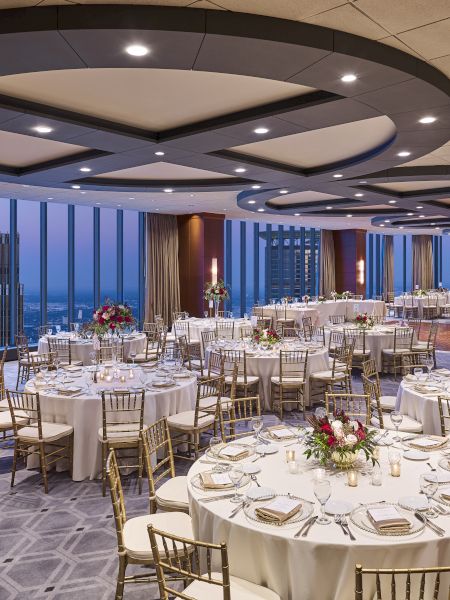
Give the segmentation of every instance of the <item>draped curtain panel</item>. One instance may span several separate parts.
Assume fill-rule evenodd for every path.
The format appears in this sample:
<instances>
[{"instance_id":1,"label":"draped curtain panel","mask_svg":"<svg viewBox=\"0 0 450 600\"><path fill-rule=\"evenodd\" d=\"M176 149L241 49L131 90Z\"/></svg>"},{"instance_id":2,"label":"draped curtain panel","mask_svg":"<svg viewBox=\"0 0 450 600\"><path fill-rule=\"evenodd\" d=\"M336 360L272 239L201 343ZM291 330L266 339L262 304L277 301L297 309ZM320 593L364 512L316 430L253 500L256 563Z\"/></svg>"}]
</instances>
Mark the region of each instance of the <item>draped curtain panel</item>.
<instances>
[{"instance_id":1,"label":"draped curtain panel","mask_svg":"<svg viewBox=\"0 0 450 600\"><path fill-rule=\"evenodd\" d=\"M424 235L412 235L412 256L413 278L413 287L418 286L422 289L429 289L433 288L433 261L432 236Z\"/></svg>"},{"instance_id":2,"label":"draped curtain panel","mask_svg":"<svg viewBox=\"0 0 450 600\"><path fill-rule=\"evenodd\" d=\"M146 280L145 321L154 322L156 315L161 315L167 325L171 325L173 311L180 311L180 292L178 246L178 230L176 216L146 214L146 269L147 273Z\"/></svg>"},{"instance_id":3,"label":"draped curtain panel","mask_svg":"<svg viewBox=\"0 0 450 600\"><path fill-rule=\"evenodd\" d=\"M319 293L322 295L328 296L331 292L335 290L336 285L335 272L335 256L333 232L328 230L322 230L321 233L320 260L320 278Z\"/></svg>"},{"instance_id":4,"label":"draped curtain panel","mask_svg":"<svg viewBox=\"0 0 450 600\"><path fill-rule=\"evenodd\" d=\"M385 294L394 292L394 268L393 235L384 235L384 249L383 272L383 289Z\"/></svg>"}]
</instances>

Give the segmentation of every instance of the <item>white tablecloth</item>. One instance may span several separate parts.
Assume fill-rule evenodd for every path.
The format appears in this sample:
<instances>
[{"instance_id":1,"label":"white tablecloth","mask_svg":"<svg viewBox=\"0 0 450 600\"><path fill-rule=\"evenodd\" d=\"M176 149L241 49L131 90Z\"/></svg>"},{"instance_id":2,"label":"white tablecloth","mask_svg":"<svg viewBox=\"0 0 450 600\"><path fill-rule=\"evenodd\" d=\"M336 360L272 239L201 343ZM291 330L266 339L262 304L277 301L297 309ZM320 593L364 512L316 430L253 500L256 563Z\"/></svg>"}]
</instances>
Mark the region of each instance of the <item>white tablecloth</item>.
<instances>
[{"instance_id":1,"label":"white tablecloth","mask_svg":"<svg viewBox=\"0 0 450 600\"><path fill-rule=\"evenodd\" d=\"M102 408L100 395L88 396L87 392L81 396L71 397L54 393L40 392L42 419L49 422L63 423L73 426L74 434L73 481L80 481L87 478L95 479L101 470L101 447L98 437L98 431L102 422ZM187 379L180 379L176 387L152 391L146 391L145 397L144 420L145 424L151 424L163 417L194 409L196 399L196 377ZM28 382L26 389L35 392L34 379ZM82 380L74 377L75 381L69 385L78 385ZM115 383L108 386L117 388L126 385ZM139 386L139 380L134 378L134 385ZM106 384L101 385L106 388Z\"/></svg>"},{"instance_id":2,"label":"white tablecloth","mask_svg":"<svg viewBox=\"0 0 450 600\"><path fill-rule=\"evenodd\" d=\"M424 395L422 392L416 391L410 383L403 380L399 386L397 396L396 409L409 416L417 420L423 424L423 433L430 434L441 435L441 429L437 394ZM446 386L450 389L450 383Z\"/></svg>"},{"instance_id":3,"label":"white tablecloth","mask_svg":"<svg viewBox=\"0 0 450 600\"><path fill-rule=\"evenodd\" d=\"M72 338L72 360L77 361L82 361L83 365L91 365L91 360L88 355L94 350L94 342L91 340L85 340ZM137 354L145 351L146 337L144 333L137 333L137 334L124 337L124 359L128 358L130 352L136 352ZM49 351L48 336L44 336L39 339L38 348L38 353L46 353ZM63 334L58 336L53 335L52 338L60 337L64 339L71 339L70 334Z\"/></svg>"},{"instance_id":4,"label":"white tablecloth","mask_svg":"<svg viewBox=\"0 0 450 600\"><path fill-rule=\"evenodd\" d=\"M201 333L205 331L215 331L216 327L216 320L208 318L190 318L184 321L180 321L180 324L184 322L188 322L191 341L201 341ZM243 319L219 319L219 322L229 323L234 322L234 339L240 339L240 335L242 327L251 327L251 321ZM174 327L171 331L175 332Z\"/></svg>"},{"instance_id":5,"label":"white tablecloth","mask_svg":"<svg viewBox=\"0 0 450 600\"><path fill-rule=\"evenodd\" d=\"M398 296L394 298L394 304L400 307L404 305L408 306L412 306L414 302L414 306L418 306L418 316L421 318L423 315L423 307L429 305L429 301L427 296L414 296L414 300L411 295L407 295L403 296ZM447 292L437 294L437 304L439 307L443 306L447 304L449 295Z\"/></svg>"},{"instance_id":6,"label":"white tablecloth","mask_svg":"<svg viewBox=\"0 0 450 600\"><path fill-rule=\"evenodd\" d=\"M293 538L300 526L286 528L259 524L249 520L241 510L233 519L228 518L235 505L226 500L199 505L197 499L202 496L212 496L213 492L200 492L189 483L190 506L196 536L202 540L218 543L225 541L228 545L231 574L268 587L278 593L283 600L349 600L354 597L354 569L356 563L375 568L442 566L450 566L450 519L445 516L435 519L436 524L446 529L446 536L441 538L427 528L417 537L383 537L372 536L350 524L357 541L352 542L334 522L327 526L313 525L308 537ZM380 460L383 473L382 487L371 486L370 477L360 475L358 487L348 488L345 475L331 476L332 499L349 501L356 506L359 502L396 501L402 496L419 493L419 474L429 470L424 463L402 460L402 475L396 479L389 475L386 449L382 447ZM285 451L281 443L279 453L258 460L262 472L256 476L260 484L274 489L279 493L292 493L315 503L316 515L319 509L312 490L312 472L299 446L291 446L301 458L301 474L289 475L285 459ZM188 475L189 481L196 474L212 467L198 462L193 465ZM446 577L439 600L447 600L449 581ZM430 454L431 463L437 464L438 454ZM372 579L371 592L375 592Z\"/></svg>"},{"instance_id":7,"label":"white tablecloth","mask_svg":"<svg viewBox=\"0 0 450 600\"><path fill-rule=\"evenodd\" d=\"M347 320L353 320L356 313L361 313L366 312L371 315L378 316L385 316L385 301L367 300L338 300L336 301L328 300L322 303L316 302L309 302L308 305L300 304L289 304L286 308L286 318L294 319L298 325L301 325L302 317L311 316L314 325L321 326L327 323L331 315L345 315ZM275 317L277 310L279 318L284 318L284 305L268 305L263 307L264 315Z\"/></svg>"}]
</instances>

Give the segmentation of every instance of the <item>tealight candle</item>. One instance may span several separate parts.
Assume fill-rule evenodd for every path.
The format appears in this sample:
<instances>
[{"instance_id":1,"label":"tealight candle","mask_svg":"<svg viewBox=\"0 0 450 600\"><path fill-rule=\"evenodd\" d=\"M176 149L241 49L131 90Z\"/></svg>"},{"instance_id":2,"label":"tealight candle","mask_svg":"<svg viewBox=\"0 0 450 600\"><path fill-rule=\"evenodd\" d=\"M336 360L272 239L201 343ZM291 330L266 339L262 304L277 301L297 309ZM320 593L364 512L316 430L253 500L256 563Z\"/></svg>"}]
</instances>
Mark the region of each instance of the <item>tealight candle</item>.
<instances>
[{"instance_id":1,"label":"tealight candle","mask_svg":"<svg viewBox=\"0 0 450 600\"><path fill-rule=\"evenodd\" d=\"M298 463L294 460L290 460L288 463L288 469L290 474L296 474L299 472L299 468Z\"/></svg>"},{"instance_id":2,"label":"tealight candle","mask_svg":"<svg viewBox=\"0 0 450 600\"><path fill-rule=\"evenodd\" d=\"M349 487L357 487L358 485L358 475L357 471L353 470L348 470L347 473L347 479Z\"/></svg>"},{"instance_id":3,"label":"tealight candle","mask_svg":"<svg viewBox=\"0 0 450 600\"><path fill-rule=\"evenodd\" d=\"M382 473L381 468L377 465L375 465L372 473L371 482L373 486L381 486L382 484Z\"/></svg>"},{"instance_id":4,"label":"tealight candle","mask_svg":"<svg viewBox=\"0 0 450 600\"><path fill-rule=\"evenodd\" d=\"M127 378L123 375L122 374L119 378L119 380L121 383L125 383L126 379Z\"/></svg>"},{"instance_id":5,"label":"tealight candle","mask_svg":"<svg viewBox=\"0 0 450 600\"><path fill-rule=\"evenodd\" d=\"M129 379L133 379L134 377L134 373L133 369L130 369L129 372Z\"/></svg>"},{"instance_id":6,"label":"tealight candle","mask_svg":"<svg viewBox=\"0 0 450 600\"><path fill-rule=\"evenodd\" d=\"M314 481L319 481L325 479L326 473L325 469L323 468L315 468L314 471L313 477Z\"/></svg>"},{"instance_id":7,"label":"tealight candle","mask_svg":"<svg viewBox=\"0 0 450 600\"><path fill-rule=\"evenodd\" d=\"M98 378L102 381L104 380L104 372L102 371L98 374Z\"/></svg>"},{"instance_id":8,"label":"tealight candle","mask_svg":"<svg viewBox=\"0 0 450 600\"><path fill-rule=\"evenodd\" d=\"M392 449L389 453L388 457L390 465L390 472L391 476L395 477L399 477L400 476L401 466L401 453L397 451L393 450Z\"/></svg>"},{"instance_id":9,"label":"tealight candle","mask_svg":"<svg viewBox=\"0 0 450 600\"><path fill-rule=\"evenodd\" d=\"M290 462L295 461L295 457L296 455L295 450L286 450L286 462Z\"/></svg>"},{"instance_id":10,"label":"tealight candle","mask_svg":"<svg viewBox=\"0 0 450 600\"><path fill-rule=\"evenodd\" d=\"M107 368L105 368L104 371L104 375L105 377L109 376L110 372L111 371Z\"/></svg>"},{"instance_id":11,"label":"tealight candle","mask_svg":"<svg viewBox=\"0 0 450 600\"><path fill-rule=\"evenodd\" d=\"M394 463L390 465L390 468L391 476L395 477L399 477L401 473L401 466L399 461L398 463Z\"/></svg>"},{"instance_id":12,"label":"tealight candle","mask_svg":"<svg viewBox=\"0 0 450 600\"><path fill-rule=\"evenodd\" d=\"M104 380L109 383L110 382L111 382L113 378L112 375L108 374L109 375L105 375Z\"/></svg>"}]
</instances>

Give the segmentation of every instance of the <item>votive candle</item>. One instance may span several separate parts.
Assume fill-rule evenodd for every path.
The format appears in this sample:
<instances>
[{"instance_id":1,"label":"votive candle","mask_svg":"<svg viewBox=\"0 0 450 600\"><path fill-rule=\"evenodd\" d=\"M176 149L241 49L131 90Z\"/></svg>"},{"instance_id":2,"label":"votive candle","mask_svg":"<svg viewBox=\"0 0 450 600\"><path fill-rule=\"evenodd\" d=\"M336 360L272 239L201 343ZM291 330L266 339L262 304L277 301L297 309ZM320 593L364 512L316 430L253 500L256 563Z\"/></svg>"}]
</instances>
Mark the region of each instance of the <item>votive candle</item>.
<instances>
[{"instance_id":1,"label":"votive candle","mask_svg":"<svg viewBox=\"0 0 450 600\"><path fill-rule=\"evenodd\" d=\"M299 468L298 463L294 460L292 460L288 462L288 469L290 474L296 474L299 472Z\"/></svg>"},{"instance_id":2,"label":"votive candle","mask_svg":"<svg viewBox=\"0 0 450 600\"><path fill-rule=\"evenodd\" d=\"M119 380L121 383L125 383L126 379L127 378L123 375L122 374L119 378Z\"/></svg>"},{"instance_id":3,"label":"votive candle","mask_svg":"<svg viewBox=\"0 0 450 600\"><path fill-rule=\"evenodd\" d=\"M399 477L401 472L401 462L391 463L390 468L391 476L395 477Z\"/></svg>"},{"instance_id":4,"label":"votive candle","mask_svg":"<svg viewBox=\"0 0 450 600\"><path fill-rule=\"evenodd\" d=\"M286 450L286 462L291 463L289 462L295 461L295 457L296 455L295 450Z\"/></svg>"},{"instance_id":5,"label":"votive candle","mask_svg":"<svg viewBox=\"0 0 450 600\"><path fill-rule=\"evenodd\" d=\"M357 487L358 483L358 475L357 471L353 470L348 470L347 473L347 479L349 487Z\"/></svg>"},{"instance_id":6,"label":"votive candle","mask_svg":"<svg viewBox=\"0 0 450 600\"><path fill-rule=\"evenodd\" d=\"M129 379L133 379L134 377L134 373L133 369L130 369L129 372Z\"/></svg>"}]
</instances>

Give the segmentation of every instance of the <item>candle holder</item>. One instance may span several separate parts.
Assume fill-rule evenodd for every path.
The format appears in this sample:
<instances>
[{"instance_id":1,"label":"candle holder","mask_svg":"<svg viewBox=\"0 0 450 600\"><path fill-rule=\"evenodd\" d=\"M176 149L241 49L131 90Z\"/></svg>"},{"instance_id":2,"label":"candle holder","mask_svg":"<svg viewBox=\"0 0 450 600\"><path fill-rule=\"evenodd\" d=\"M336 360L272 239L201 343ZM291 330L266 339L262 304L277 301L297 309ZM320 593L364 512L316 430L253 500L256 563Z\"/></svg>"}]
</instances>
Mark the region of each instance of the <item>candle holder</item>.
<instances>
[{"instance_id":1,"label":"candle holder","mask_svg":"<svg viewBox=\"0 0 450 600\"><path fill-rule=\"evenodd\" d=\"M392 477L399 477L401 473L401 454L400 452L391 450L388 455L390 467L390 473Z\"/></svg>"},{"instance_id":2,"label":"candle holder","mask_svg":"<svg viewBox=\"0 0 450 600\"><path fill-rule=\"evenodd\" d=\"M288 463L294 461L296 456L295 450L286 450L286 462Z\"/></svg>"},{"instance_id":3,"label":"candle holder","mask_svg":"<svg viewBox=\"0 0 450 600\"><path fill-rule=\"evenodd\" d=\"M298 474L299 472L299 466L297 462L298 461L292 460L288 462L288 470L290 474Z\"/></svg>"},{"instance_id":4,"label":"candle holder","mask_svg":"<svg viewBox=\"0 0 450 600\"><path fill-rule=\"evenodd\" d=\"M382 472L381 468L377 465L375 465L372 474L371 480L371 484L374 486L381 486L382 484Z\"/></svg>"},{"instance_id":5,"label":"candle holder","mask_svg":"<svg viewBox=\"0 0 450 600\"><path fill-rule=\"evenodd\" d=\"M126 379L127 378L123 375L120 375L119 380L121 383L125 383Z\"/></svg>"},{"instance_id":6,"label":"candle holder","mask_svg":"<svg viewBox=\"0 0 450 600\"><path fill-rule=\"evenodd\" d=\"M352 469L347 471L347 478L348 486L351 487L357 487L358 485L358 472Z\"/></svg>"},{"instance_id":7,"label":"candle holder","mask_svg":"<svg viewBox=\"0 0 450 600\"><path fill-rule=\"evenodd\" d=\"M133 369L130 369L129 372L129 376L128 374L129 379L134 379L134 373Z\"/></svg>"},{"instance_id":8,"label":"candle holder","mask_svg":"<svg viewBox=\"0 0 450 600\"><path fill-rule=\"evenodd\" d=\"M378 461L380 457L380 447L378 446L374 446L372 454L374 459Z\"/></svg>"},{"instance_id":9,"label":"candle holder","mask_svg":"<svg viewBox=\"0 0 450 600\"><path fill-rule=\"evenodd\" d=\"M313 474L313 480L317 482L318 481L324 480L326 477L326 472L324 468L315 468Z\"/></svg>"},{"instance_id":10,"label":"candle holder","mask_svg":"<svg viewBox=\"0 0 450 600\"><path fill-rule=\"evenodd\" d=\"M107 374L109 375L105 375L104 380L108 383L112 382L113 377L111 376L113 375Z\"/></svg>"}]
</instances>

